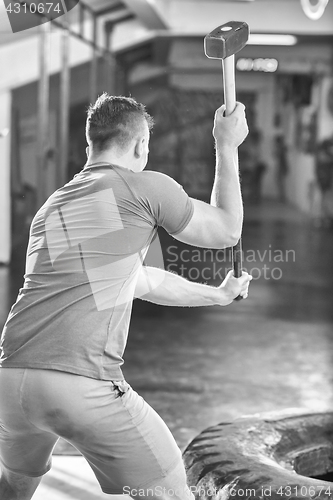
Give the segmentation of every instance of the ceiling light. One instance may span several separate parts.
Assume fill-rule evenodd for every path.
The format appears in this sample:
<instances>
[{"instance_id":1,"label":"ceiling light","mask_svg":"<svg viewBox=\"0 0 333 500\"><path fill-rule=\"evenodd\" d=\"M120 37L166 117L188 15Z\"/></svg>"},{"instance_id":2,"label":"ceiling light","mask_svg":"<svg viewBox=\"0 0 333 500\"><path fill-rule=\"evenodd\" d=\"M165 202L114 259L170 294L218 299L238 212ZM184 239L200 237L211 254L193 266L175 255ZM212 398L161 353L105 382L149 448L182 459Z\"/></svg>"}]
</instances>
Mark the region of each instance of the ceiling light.
<instances>
[{"instance_id":1,"label":"ceiling light","mask_svg":"<svg viewBox=\"0 0 333 500\"><path fill-rule=\"evenodd\" d=\"M311 20L317 20L321 18L324 13L329 0L316 0L316 3L314 4L309 0L301 0L301 4L304 12Z\"/></svg>"},{"instance_id":2,"label":"ceiling light","mask_svg":"<svg viewBox=\"0 0 333 500\"><path fill-rule=\"evenodd\" d=\"M249 45L282 45L291 46L297 44L297 40L296 36L287 34L250 34L248 42Z\"/></svg>"}]
</instances>

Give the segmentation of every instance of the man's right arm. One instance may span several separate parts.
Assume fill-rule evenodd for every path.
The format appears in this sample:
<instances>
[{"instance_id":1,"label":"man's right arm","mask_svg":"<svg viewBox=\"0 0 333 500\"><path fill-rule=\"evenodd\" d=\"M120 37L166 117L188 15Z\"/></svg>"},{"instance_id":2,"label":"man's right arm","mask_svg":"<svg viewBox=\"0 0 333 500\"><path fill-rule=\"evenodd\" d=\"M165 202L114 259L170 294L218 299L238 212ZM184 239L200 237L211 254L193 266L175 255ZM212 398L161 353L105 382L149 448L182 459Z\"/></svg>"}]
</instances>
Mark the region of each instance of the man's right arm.
<instances>
[{"instance_id":1,"label":"man's right arm","mask_svg":"<svg viewBox=\"0 0 333 500\"><path fill-rule=\"evenodd\" d=\"M245 114L245 107L238 102L235 110L230 116L224 117L224 106L216 110L213 133L216 143L216 167L215 178L211 198L211 205L198 200L192 199L194 210L191 220L183 230L173 236L178 240L192 245L219 249L235 245L241 236L243 217L243 212L237 156L237 149L247 136L248 130Z\"/></svg>"}]
</instances>

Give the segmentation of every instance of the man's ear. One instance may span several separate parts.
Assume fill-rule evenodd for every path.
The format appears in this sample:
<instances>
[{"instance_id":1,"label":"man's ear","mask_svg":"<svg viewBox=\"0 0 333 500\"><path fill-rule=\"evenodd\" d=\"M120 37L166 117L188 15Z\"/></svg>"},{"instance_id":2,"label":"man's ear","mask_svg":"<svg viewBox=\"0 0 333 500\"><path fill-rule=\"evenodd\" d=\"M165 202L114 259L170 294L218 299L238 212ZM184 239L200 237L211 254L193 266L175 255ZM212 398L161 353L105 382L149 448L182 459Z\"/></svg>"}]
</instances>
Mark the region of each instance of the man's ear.
<instances>
[{"instance_id":1,"label":"man's ear","mask_svg":"<svg viewBox=\"0 0 333 500\"><path fill-rule=\"evenodd\" d=\"M141 138L136 141L134 149L134 154L136 158L140 158L143 155L144 151L144 138Z\"/></svg>"},{"instance_id":2,"label":"man's ear","mask_svg":"<svg viewBox=\"0 0 333 500\"><path fill-rule=\"evenodd\" d=\"M88 159L89 156L89 146L86 147L86 153Z\"/></svg>"}]
</instances>

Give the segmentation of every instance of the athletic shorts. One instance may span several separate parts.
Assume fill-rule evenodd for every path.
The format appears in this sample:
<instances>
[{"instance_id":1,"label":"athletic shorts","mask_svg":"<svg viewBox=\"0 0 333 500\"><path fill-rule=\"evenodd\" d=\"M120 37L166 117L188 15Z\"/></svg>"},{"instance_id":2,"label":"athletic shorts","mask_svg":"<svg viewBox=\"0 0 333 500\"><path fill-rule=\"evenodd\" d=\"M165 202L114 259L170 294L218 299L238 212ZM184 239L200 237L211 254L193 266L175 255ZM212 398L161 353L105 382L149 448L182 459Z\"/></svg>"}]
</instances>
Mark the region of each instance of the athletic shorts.
<instances>
[{"instance_id":1,"label":"athletic shorts","mask_svg":"<svg viewBox=\"0 0 333 500\"><path fill-rule=\"evenodd\" d=\"M53 370L35 369L0 368L0 459L4 467L13 472L27 476L36 477L43 475L51 468L51 453L60 436L73 445L85 457L92 469L104 493L164 499L173 498L188 500L194 498L186 483L186 476L181 453L168 427L153 409L124 381L104 381Z\"/></svg>"}]
</instances>

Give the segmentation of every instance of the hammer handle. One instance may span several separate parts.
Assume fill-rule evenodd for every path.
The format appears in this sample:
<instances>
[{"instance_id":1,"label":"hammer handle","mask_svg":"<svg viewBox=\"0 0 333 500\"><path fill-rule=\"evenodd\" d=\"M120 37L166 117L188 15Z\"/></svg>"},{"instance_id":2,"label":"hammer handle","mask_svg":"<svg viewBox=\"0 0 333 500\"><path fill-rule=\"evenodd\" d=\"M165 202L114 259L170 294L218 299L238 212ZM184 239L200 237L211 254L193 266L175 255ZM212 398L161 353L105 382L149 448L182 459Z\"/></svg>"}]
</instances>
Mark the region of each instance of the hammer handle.
<instances>
[{"instance_id":1,"label":"hammer handle","mask_svg":"<svg viewBox=\"0 0 333 500\"><path fill-rule=\"evenodd\" d=\"M236 106L236 99L235 76L235 59L234 55L230 55L232 56L222 59L223 75L224 91L224 98L226 109L226 115L230 115L234 110ZM234 275L237 279L242 275L242 244L240 239L238 243L233 247L232 257L233 263ZM237 166L238 164L238 152L236 151L235 156L235 160ZM237 297L236 300L238 300L242 297Z\"/></svg>"},{"instance_id":2,"label":"hammer handle","mask_svg":"<svg viewBox=\"0 0 333 500\"><path fill-rule=\"evenodd\" d=\"M236 106L236 100L235 77L235 59L234 55L230 55L232 56L222 59L223 75L224 94L224 98L226 109L226 115L230 115L234 110Z\"/></svg>"}]
</instances>

